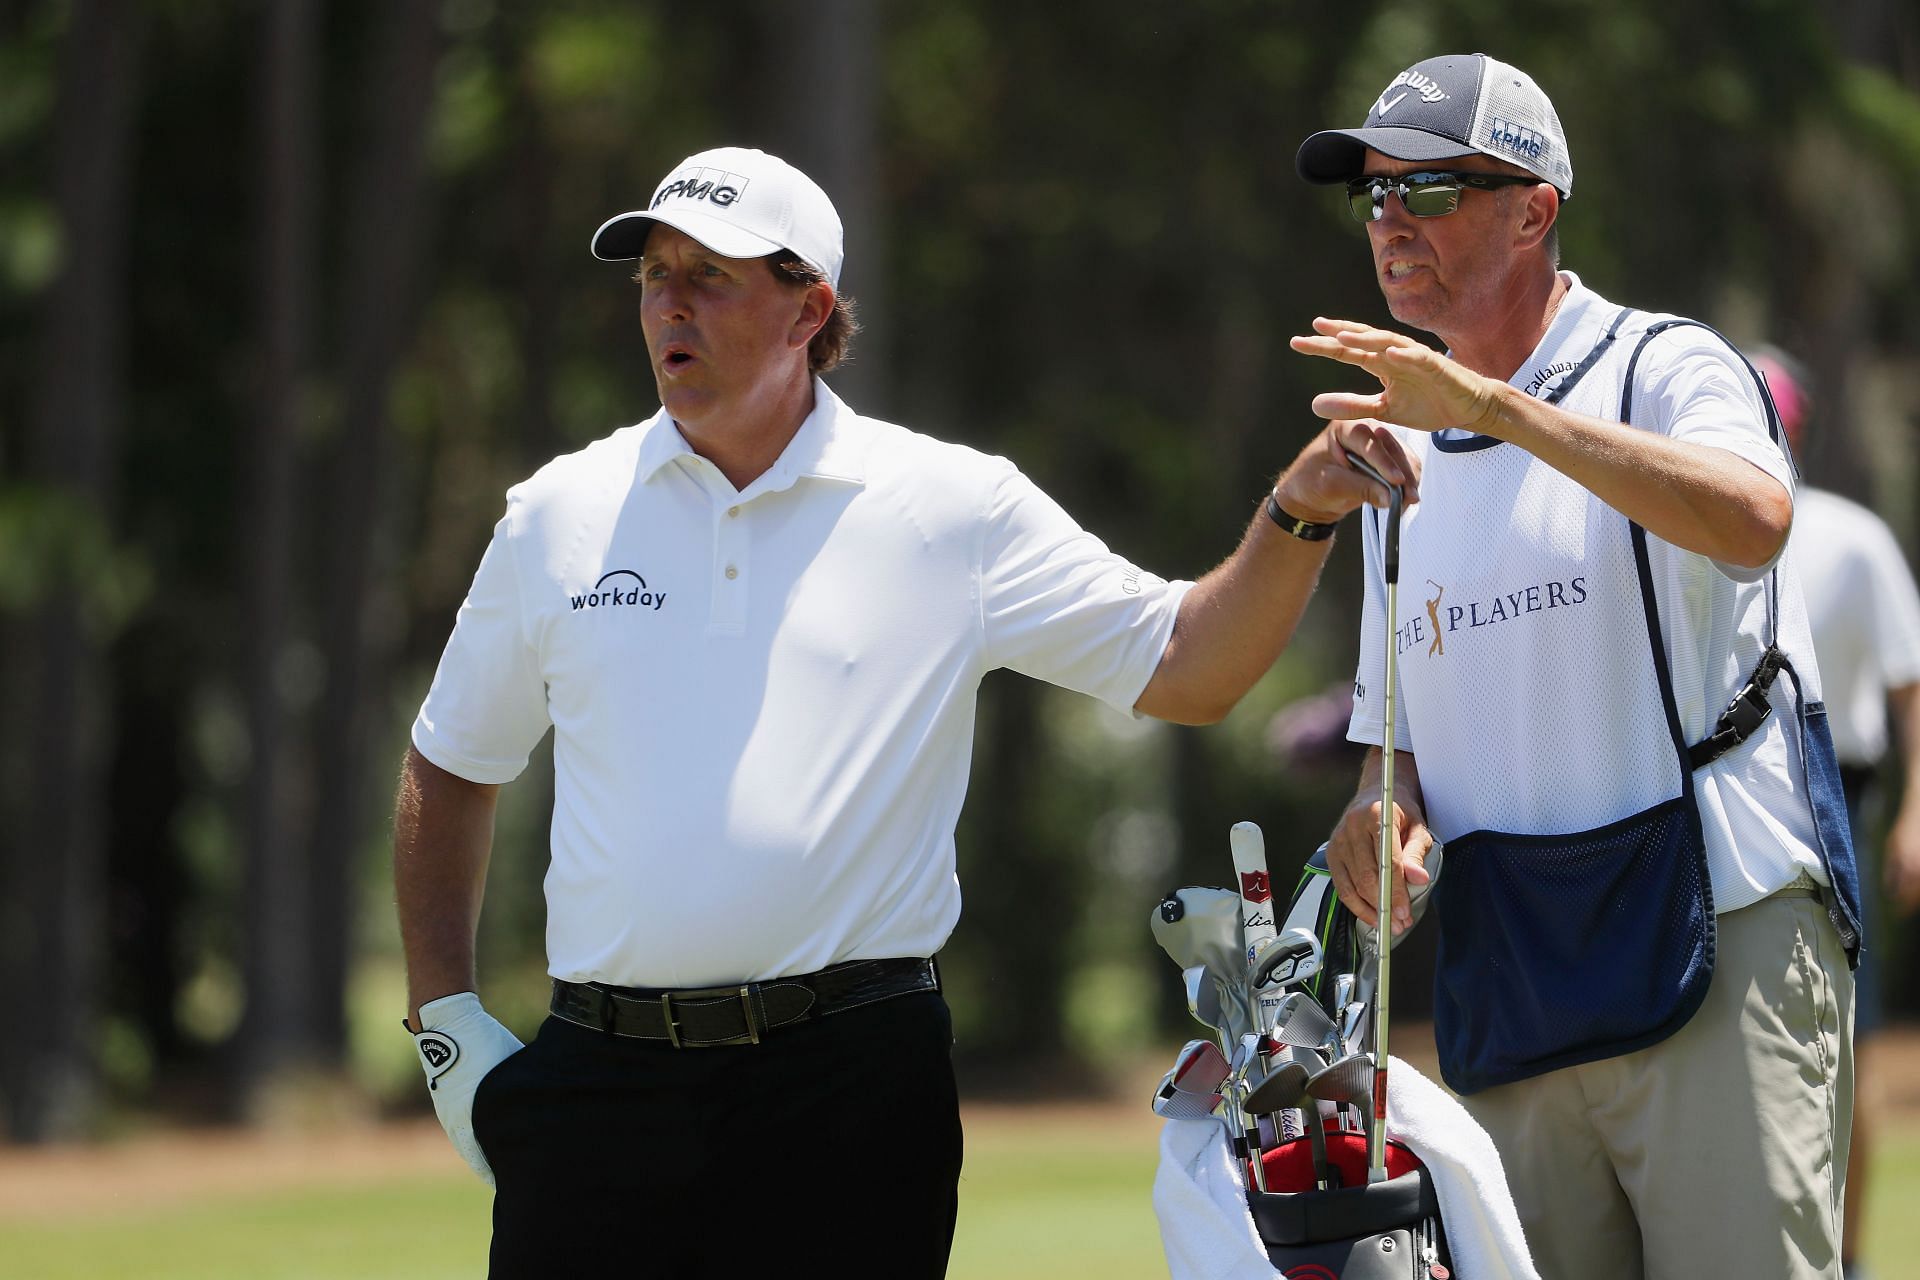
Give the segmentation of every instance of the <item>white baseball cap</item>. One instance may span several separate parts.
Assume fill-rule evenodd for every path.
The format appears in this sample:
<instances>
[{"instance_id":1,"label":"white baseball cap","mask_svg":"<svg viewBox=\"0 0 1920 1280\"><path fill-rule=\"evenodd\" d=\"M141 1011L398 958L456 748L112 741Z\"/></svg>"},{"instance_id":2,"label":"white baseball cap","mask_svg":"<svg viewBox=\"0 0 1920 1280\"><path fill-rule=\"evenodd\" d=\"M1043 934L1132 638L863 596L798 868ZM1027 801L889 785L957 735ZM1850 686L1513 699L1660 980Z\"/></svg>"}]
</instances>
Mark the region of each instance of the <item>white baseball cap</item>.
<instances>
[{"instance_id":1,"label":"white baseball cap","mask_svg":"<svg viewBox=\"0 0 1920 1280\"><path fill-rule=\"evenodd\" d=\"M823 273L837 289L844 255L842 223L824 191L802 172L777 157L755 149L728 147L706 151L687 158L660 183L647 208L609 218L595 233L589 245L594 256L611 262L639 258L652 223L671 225L722 256L737 258L758 257L786 249Z\"/></svg>"},{"instance_id":2,"label":"white baseball cap","mask_svg":"<svg viewBox=\"0 0 1920 1280\"><path fill-rule=\"evenodd\" d=\"M1428 58L1399 73L1377 97L1361 129L1319 131L1304 141L1295 158L1299 176L1312 183L1340 183L1359 177L1367 148L1402 161L1442 160L1477 153L1527 169L1558 189L1563 198L1571 195L1573 175L1565 134L1551 101L1526 72L1481 53Z\"/></svg>"}]
</instances>

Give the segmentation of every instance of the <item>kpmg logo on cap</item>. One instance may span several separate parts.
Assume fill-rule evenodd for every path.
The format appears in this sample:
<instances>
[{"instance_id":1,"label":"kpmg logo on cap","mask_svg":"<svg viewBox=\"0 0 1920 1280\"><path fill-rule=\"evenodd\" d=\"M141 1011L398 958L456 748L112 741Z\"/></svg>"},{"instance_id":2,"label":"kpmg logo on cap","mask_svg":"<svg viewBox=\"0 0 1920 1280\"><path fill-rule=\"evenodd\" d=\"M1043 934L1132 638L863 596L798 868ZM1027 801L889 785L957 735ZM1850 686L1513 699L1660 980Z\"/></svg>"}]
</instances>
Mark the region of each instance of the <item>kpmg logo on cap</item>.
<instances>
[{"instance_id":1,"label":"kpmg logo on cap","mask_svg":"<svg viewBox=\"0 0 1920 1280\"><path fill-rule=\"evenodd\" d=\"M692 168L683 171L661 187L649 207L657 208L668 199L705 200L722 207L729 206L741 198L749 180L740 175L712 168Z\"/></svg>"},{"instance_id":2,"label":"kpmg logo on cap","mask_svg":"<svg viewBox=\"0 0 1920 1280\"><path fill-rule=\"evenodd\" d=\"M1495 116L1490 122L1484 145L1499 148L1535 160L1539 160L1546 147L1546 140L1543 135L1536 131Z\"/></svg>"},{"instance_id":3,"label":"kpmg logo on cap","mask_svg":"<svg viewBox=\"0 0 1920 1280\"><path fill-rule=\"evenodd\" d=\"M1408 96L1416 94L1425 102L1431 105L1448 99L1450 95L1431 77L1416 70L1410 69L1399 74L1379 96L1372 112L1376 117L1384 115ZM1402 89L1400 93L1394 94L1395 89Z\"/></svg>"}]
</instances>

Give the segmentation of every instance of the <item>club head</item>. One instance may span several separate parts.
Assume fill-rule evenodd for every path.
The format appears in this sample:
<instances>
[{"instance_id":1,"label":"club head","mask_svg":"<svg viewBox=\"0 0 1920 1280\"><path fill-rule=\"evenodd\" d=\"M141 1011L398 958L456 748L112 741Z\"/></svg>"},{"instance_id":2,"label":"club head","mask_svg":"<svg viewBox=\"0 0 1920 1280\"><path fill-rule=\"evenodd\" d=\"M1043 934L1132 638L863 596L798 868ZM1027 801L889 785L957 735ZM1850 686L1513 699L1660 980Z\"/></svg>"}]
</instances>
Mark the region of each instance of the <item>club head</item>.
<instances>
[{"instance_id":1,"label":"club head","mask_svg":"<svg viewBox=\"0 0 1920 1280\"><path fill-rule=\"evenodd\" d=\"M1208 1095L1217 1103L1221 1086L1229 1075L1230 1065L1220 1047L1212 1041L1192 1040L1183 1047L1170 1074L1173 1086L1185 1093Z\"/></svg>"},{"instance_id":2,"label":"club head","mask_svg":"<svg viewBox=\"0 0 1920 1280\"><path fill-rule=\"evenodd\" d=\"M1156 1116L1176 1120L1202 1120L1210 1118L1220 1103L1221 1095L1217 1093L1206 1095L1190 1093L1180 1090L1174 1080L1174 1073L1170 1070L1153 1096L1152 1109Z\"/></svg>"},{"instance_id":3,"label":"club head","mask_svg":"<svg viewBox=\"0 0 1920 1280\"><path fill-rule=\"evenodd\" d=\"M1283 933L1256 944L1248 970L1248 984L1257 992L1263 989L1291 987L1307 981L1320 971L1321 949L1317 938L1306 929L1290 929Z\"/></svg>"},{"instance_id":4,"label":"club head","mask_svg":"<svg viewBox=\"0 0 1920 1280\"><path fill-rule=\"evenodd\" d=\"M1311 1097L1305 1091L1305 1085L1311 1074L1308 1066L1296 1060L1287 1059L1278 1062L1250 1090L1244 1101L1245 1110L1256 1115L1262 1115L1311 1103Z\"/></svg>"},{"instance_id":5,"label":"club head","mask_svg":"<svg viewBox=\"0 0 1920 1280\"><path fill-rule=\"evenodd\" d=\"M1186 887L1171 892L1157 905L1150 917L1150 928L1157 943L1182 970L1204 964L1216 974L1239 976L1245 968L1240 911L1240 895L1232 890L1207 887Z\"/></svg>"},{"instance_id":6,"label":"club head","mask_svg":"<svg viewBox=\"0 0 1920 1280\"><path fill-rule=\"evenodd\" d=\"M1307 1079L1304 1089L1313 1098L1341 1104L1372 1104L1373 1062L1370 1054L1357 1054L1342 1058Z\"/></svg>"},{"instance_id":7,"label":"club head","mask_svg":"<svg viewBox=\"0 0 1920 1280\"><path fill-rule=\"evenodd\" d=\"M1328 1047L1337 1035L1337 1028L1325 1010L1304 991L1289 992L1283 1001L1271 1035L1276 1042L1290 1046L1313 1049Z\"/></svg>"}]
</instances>

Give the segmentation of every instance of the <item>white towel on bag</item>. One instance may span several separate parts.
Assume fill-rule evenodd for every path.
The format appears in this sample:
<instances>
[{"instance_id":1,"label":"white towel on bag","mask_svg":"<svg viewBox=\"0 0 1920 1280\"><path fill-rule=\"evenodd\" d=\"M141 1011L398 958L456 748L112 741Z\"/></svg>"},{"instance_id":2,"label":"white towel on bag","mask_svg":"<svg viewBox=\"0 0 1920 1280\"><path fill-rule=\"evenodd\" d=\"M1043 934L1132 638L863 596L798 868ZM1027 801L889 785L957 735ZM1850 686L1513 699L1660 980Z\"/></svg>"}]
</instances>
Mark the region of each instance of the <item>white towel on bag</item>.
<instances>
[{"instance_id":1,"label":"white towel on bag","mask_svg":"<svg viewBox=\"0 0 1920 1280\"><path fill-rule=\"evenodd\" d=\"M1489 1137L1454 1098L1403 1061L1389 1057L1389 1134L1412 1150L1426 1166L1435 1187L1455 1275L1462 1280L1538 1280L1499 1157ZM1161 1159L1154 1180L1153 1201L1172 1280L1272 1280L1278 1274L1269 1263L1245 1204L1245 1194L1222 1125L1213 1120L1165 1122L1161 1139Z\"/></svg>"}]
</instances>

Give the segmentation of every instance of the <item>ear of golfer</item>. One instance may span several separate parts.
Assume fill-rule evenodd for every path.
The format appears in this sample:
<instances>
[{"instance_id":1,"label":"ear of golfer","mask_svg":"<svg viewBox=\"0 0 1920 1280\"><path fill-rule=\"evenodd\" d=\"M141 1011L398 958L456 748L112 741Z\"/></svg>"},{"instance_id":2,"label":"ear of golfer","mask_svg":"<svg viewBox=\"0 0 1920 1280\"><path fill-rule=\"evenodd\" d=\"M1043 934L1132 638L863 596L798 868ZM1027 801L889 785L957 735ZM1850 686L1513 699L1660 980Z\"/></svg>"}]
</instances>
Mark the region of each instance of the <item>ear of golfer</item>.
<instances>
[{"instance_id":1,"label":"ear of golfer","mask_svg":"<svg viewBox=\"0 0 1920 1280\"><path fill-rule=\"evenodd\" d=\"M1329 420L1366 418L1430 433L1454 427L1515 444L1579 483L1650 534L1675 546L1707 557L1742 576L1770 565L1786 542L1793 502L1786 488L1752 463L1734 454L1566 411L1401 334L1349 320L1318 318L1311 334L1292 338L1293 350L1361 368L1381 383L1375 392L1331 392L1314 397L1313 412ZM1368 755L1359 789L1329 843L1329 863L1339 895L1364 922L1378 924L1379 748ZM1395 752L1395 845L1389 901L1394 936L1411 926L1406 883L1426 884L1425 857L1435 841L1425 824L1415 760L1411 753Z\"/></svg>"}]
</instances>

